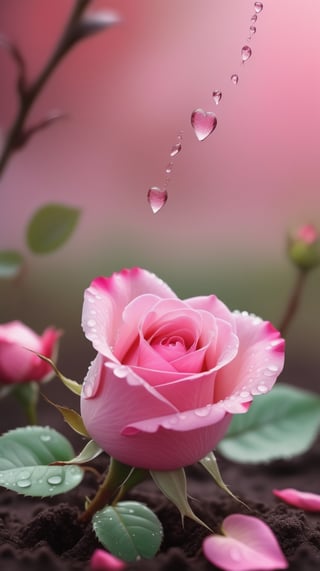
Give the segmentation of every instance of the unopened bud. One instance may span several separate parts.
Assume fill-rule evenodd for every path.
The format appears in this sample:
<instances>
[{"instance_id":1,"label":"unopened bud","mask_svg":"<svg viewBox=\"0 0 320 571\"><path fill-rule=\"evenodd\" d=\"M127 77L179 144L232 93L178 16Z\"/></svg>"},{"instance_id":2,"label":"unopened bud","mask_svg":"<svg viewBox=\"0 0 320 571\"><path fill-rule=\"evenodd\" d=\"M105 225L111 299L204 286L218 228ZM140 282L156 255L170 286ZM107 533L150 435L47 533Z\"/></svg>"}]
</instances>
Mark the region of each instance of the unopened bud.
<instances>
[{"instance_id":1,"label":"unopened bud","mask_svg":"<svg viewBox=\"0 0 320 571\"><path fill-rule=\"evenodd\" d=\"M320 234L316 227L311 224L305 224L289 236L288 243L288 256L295 266L304 271L311 270L320 264Z\"/></svg>"}]
</instances>

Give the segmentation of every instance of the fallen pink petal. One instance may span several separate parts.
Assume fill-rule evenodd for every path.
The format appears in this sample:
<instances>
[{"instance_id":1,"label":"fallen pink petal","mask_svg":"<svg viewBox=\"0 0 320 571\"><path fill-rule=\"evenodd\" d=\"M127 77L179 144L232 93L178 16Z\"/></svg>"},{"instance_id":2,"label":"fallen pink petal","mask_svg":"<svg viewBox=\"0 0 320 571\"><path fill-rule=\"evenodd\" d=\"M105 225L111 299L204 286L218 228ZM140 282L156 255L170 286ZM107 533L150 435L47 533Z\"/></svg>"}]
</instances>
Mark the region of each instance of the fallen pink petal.
<instances>
[{"instance_id":1,"label":"fallen pink petal","mask_svg":"<svg viewBox=\"0 0 320 571\"><path fill-rule=\"evenodd\" d=\"M96 549L93 554L90 561L90 567L91 571L118 571L123 569L127 566L124 562L106 551L102 549Z\"/></svg>"},{"instance_id":2,"label":"fallen pink petal","mask_svg":"<svg viewBox=\"0 0 320 571\"><path fill-rule=\"evenodd\" d=\"M293 488L288 488L281 490L274 489L273 494L278 498L282 500L288 504L306 511L320 512L320 495L312 493L300 491Z\"/></svg>"},{"instance_id":3,"label":"fallen pink petal","mask_svg":"<svg viewBox=\"0 0 320 571\"><path fill-rule=\"evenodd\" d=\"M213 535L206 538L203 543L203 551L206 558L212 563L225 571L256 571L286 569L288 565L287 561L272 530L263 522L255 517L238 514L233 514L224 519L222 526L223 535Z\"/></svg>"}]
</instances>

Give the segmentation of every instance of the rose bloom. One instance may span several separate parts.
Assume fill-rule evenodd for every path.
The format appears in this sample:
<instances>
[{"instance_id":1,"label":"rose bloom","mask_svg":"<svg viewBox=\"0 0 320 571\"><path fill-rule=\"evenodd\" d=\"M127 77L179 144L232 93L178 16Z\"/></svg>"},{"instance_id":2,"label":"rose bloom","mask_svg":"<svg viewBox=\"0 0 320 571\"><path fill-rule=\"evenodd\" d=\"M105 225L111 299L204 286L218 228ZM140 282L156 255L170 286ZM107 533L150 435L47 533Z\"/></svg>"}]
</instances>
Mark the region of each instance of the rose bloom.
<instances>
[{"instance_id":1,"label":"rose bloom","mask_svg":"<svg viewBox=\"0 0 320 571\"><path fill-rule=\"evenodd\" d=\"M53 328L47 328L40 337L35 332L20 321L13 321L5 324L0 324L0 383L8 385L34 381L41 381L46 379L52 372L51 366L39 358L35 353L39 353L50 358L54 357L58 339L62 333Z\"/></svg>"},{"instance_id":2,"label":"rose bloom","mask_svg":"<svg viewBox=\"0 0 320 571\"><path fill-rule=\"evenodd\" d=\"M195 297L181 301L166 284L153 274L137 267L94 280L86 291L83 310L83 327L86 335L98 353L90 367L83 385L81 399L81 414L87 430L93 440L111 456L119 461L132 466L156 470L172 470L197 462L213 449L226 432L233 414L246 412L254 395L268 393L284 365L284 342L279 333L271 324L245 312L232 312L214 295Z\"/></svg>"}]
</instances>

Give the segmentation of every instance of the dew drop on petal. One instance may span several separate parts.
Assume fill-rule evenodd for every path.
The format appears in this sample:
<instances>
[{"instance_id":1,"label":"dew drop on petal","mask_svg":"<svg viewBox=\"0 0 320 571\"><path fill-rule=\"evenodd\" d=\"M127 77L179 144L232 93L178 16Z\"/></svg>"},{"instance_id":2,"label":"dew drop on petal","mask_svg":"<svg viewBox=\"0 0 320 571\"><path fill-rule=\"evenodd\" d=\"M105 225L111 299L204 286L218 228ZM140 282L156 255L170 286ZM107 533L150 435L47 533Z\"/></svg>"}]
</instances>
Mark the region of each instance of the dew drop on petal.
<instances>
[{"instance_id":1,"label":"dew drop on petal","mask_svg":"<svg viewBox=\"0 0 320 571\"><path fill-rule=\"evenodd\" d=\"M246 45L242 47L241 52L241 58L243 63L244 63L250 58L252 54L252 50L251 50L250 46Z\"/></svg>"},{"instance_id":2,"label":"dew drop on petal","mask_svg":"<svg viewBox=\"0 0 320 571\"><path fill-rule=\"evenodd\" d=\"M171 150L170 155L172 158L176 156L181 151L182 147L181 143L180 142L174 145L173 146Z\"/></svg>"},{"instance_id":3,"label":"dew drop on petal","mask_svg":"<svg viewBox=\"0 0 320 571\"><path fill-rule=\"evenodd\" d=\"M60 475L56 475L52 476L49 476L47 480L48 484L53 485L57 485L61 484L63 479L62 478Z\"/></svg>"},{"instance_id":4,"label":"dew drop on petal","mask_svg":"<svg viewBox=\"0 0 320 571\"><path fill-rule=\"evenodd\" d=\"M207 112L200 107L192 112L191 119L191 124L199 141L203 141L213 132L216 127L217 123L217 118L213 112Z\"/></svg>"},{"instance_id":5,"label":"dew drop on petal","mask_svg":"<svg viewBox=\"0 0 320 571\"><path fill-rule=\"evenodd\" d=\"M259 14L263 9L263 3L259 1L256 1L254 4L254 8L256 13Z\"/></svg>"},{"instance_id":6,"label":"dew drop on petal","mask_svg":"<svg viewBox=\"0 0 320 571\"><path fill-rule=\"evenodd\" d=\"M212 94L213 99L216 105L218 105L220 103L222 96L222 92L219 90L214 90Z\"/></svg>"},{"instance_id":7,"label":"dew drop on petal","mask_svg":"<svg viewBox=\"0 0 320 571\"><path fill-rule=\"evenodd\" d=\"M233 84L237 85L239 80L239 78L237 74L232 74L231 76L231 80Z\"/></svg>"},{"instance_id":8,"label":"dew drop on petal","mask_svg":"<svg viewBox=\"0 0 320 571\"><path fill-rule=\"evenodd\" d=\"M167 201L168 196L166 190L159 189L161 188L154 186L150 188L149 189L147 195L147 199L153 213L155 214L164 206Z\"/></svg>"}]
</instances>

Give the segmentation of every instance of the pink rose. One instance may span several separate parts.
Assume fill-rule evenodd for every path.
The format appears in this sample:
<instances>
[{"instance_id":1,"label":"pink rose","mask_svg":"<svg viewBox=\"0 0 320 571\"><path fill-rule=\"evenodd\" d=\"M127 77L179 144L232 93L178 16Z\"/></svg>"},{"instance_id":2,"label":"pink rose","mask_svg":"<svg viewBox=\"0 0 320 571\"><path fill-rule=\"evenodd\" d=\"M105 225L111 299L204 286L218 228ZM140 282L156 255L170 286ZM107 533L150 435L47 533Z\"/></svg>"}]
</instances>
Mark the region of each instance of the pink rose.
<instances>
[{"instance_id":1,"label":"pink rose","mask_svg":"<svg viewBox=\"0 0 320 571\"><path fill-rule=\"evenodd\" d=\"M53 328L47 328L41 336L37 335L34 331L19 321L14 321L4 324L0 324L0 383L7 384L14 384L32 381L41 381L52 372L51 366L46 363L37 356L34 352L39 353L47 357L52 358L56 347L57 341L61 333Z\"/></svg>"},{"instance_id":2,"label":"pink rose","mask_svg":"<svg viewBox=\"0 0 320 571\"><path fill-rule=\"evenodd\" d=\"M271 389L284 364L284 341L271 324L245 312L232 312L213 295L180 300L164 282L146 270L136 268L116 273L109 278L101 277L95 279L85 293L83 313L83 329L98 353L91 365L84 381L81 398L81 413L86 427L93 440L115 459L131 466L157 470L170 470L189 465L202 458L215 447L226 431L233 414L246 412L254 395L266 393Z\"/></svg>"}]
</instances>

